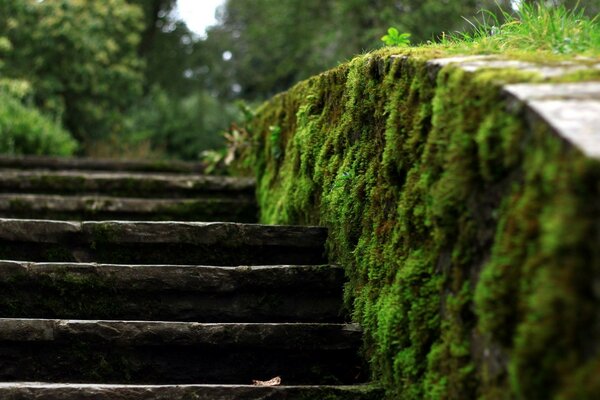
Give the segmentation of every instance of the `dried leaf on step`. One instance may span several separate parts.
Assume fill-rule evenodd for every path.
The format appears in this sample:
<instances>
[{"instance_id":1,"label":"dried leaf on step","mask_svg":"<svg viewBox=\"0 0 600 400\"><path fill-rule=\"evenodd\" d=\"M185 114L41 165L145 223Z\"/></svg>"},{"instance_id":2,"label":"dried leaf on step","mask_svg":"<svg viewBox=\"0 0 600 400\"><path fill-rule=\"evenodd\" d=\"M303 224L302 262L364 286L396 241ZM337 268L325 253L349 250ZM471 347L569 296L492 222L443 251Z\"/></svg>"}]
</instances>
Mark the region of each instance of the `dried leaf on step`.
<instances>
[{"instance_id":1,"label":"dried leaf on step","mask_svg":"<svg viewBox=\"0 0 600 400\"><path fill-rule=\"evenodd\" d=\"M281 377L278 376L268 381L253 380L253 385L258 386L277 386L281 384Z\"/></svg>"}]
</instances>

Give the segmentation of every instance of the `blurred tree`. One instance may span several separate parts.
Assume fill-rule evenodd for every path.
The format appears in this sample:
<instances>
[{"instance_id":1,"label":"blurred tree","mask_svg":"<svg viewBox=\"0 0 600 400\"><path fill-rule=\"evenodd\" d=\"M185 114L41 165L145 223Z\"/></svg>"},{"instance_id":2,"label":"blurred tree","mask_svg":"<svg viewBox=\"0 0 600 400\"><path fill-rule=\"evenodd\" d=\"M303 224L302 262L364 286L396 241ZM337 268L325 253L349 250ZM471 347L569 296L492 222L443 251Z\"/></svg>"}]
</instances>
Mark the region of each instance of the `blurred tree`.
<instances>
[{"instance_id":1,"label":"blurred tree","mask_svg":"<svg viewBox=\"0 0 600 400\"><path fill-rule=\"evenodd\" d=\"M315 46L315 42L319 42L331 33L327 28L331 15L331 3L318 0L228 0L225 4L219 25L209 29L205 47L219 53L212 55L211 61L217 65L210 65L211 70L215 71L232 69L235 80L227 82L227 91L236 95L239 90L242 97L251 99L264 97L282 90L298 80L322 70L324 63L319 60L319 54L328 50ZM334 25L339 26L337 20ZM220 45L214 47L215 42Z\"/></svg>"},{"instance_id":2,"label":"blurred tree","mask_svg":"<svg viewBox=\"0 0 600 400\"><path fill-rule=\"evenodd\" d=\"M81 141L95 140L121 130L123 111L140 96L143 78L142 71L143 64L137 55L141 32L143 28L141 10L136 6L129 5L123 0L90 1L86 0L57 0L49 1L27 0L0 0L0 34L8 37L13 44L13 49L5 59L5 73L11 77L30 81L34 89L35 102L43 111L63 120L66 127Z\"/></svg>"},{"instance_id":3,"label":"blurred tree","mask_svg":"<svg viewBox=\"0 0 600 400\"><path fill-rule=\"evenodd\" d=\"M411 32L413 40L417 43L435 39L443 32L462 30L470 25L461 17L473 18L481 8L498 9L496 3L510 9L510 0L325 0L226 0L218 25L210 29L202 47L213 53L208 60L208 70L221 75L217 92L224 97L235 95L237 90L244 99L261 99L285 89L295 82L331 67L362 51L379 47L381 37L391 25L403 32Z\"/></svg>"},{"instance_id":4,"label":"blurred tree","mask_svg":"<svg viewBox=\"0 0 600 400\"><path fill-rule=\"evenodd\" d=\"M145 56L152 50L156 36L160 33L162 29L169 22L169 13L172 11L176 4L176 0L125 0L130 4L136 5L142 9L144 20L144 27L138 51L141 56Z\"/></svg>"},{"instance_id":5,"label":"blurred tree","mask_svg":"<svg viewBox=\"0 0 600 400\"><path fill-rule=\"evenodd\" d=\"M143 102L138 103L131 111L127 119L126 128L130 133L127 140L139 143L147 143L149 147L168 156L186 159L197 159L203 150L220 148L224 145L224 139L220 134L237 117L238 111L236 107L231 104L223 104L215 97L203 91L181 98L174 98L166 93L162 88L155 86L145 98Z\"/></svg>"},{"instance_id":6,"label":"blurred tree","mask_svg":"<svg viewBox=\"0 0 600 400\"><path fill-rule=\"evenodd\" d=\"M144 27L138 53L145 60L145 91L148 95L152 87L159 85L170 95L181 96L190 94L199 89L190 78L189 73L191 57L196 39L193 34L182 21L174 19L172 12L176 4L176 0L127 0L128 3L137 5L142 8L144 15Z\"/></svg>"}]
</instances>

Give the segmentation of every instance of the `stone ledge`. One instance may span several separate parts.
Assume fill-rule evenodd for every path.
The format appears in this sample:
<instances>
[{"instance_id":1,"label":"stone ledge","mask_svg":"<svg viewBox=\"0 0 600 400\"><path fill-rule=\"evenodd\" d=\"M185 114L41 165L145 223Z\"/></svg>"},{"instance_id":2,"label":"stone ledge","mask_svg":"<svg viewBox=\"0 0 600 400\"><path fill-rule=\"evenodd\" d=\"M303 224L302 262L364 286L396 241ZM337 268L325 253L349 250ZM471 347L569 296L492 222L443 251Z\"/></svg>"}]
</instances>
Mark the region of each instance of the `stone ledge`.
<instances>
[{"instance_id":1,"label":"stone ledge","mask_svg":"<svg viewBox=\"0 0 600 400\"><path fill-rule=\"evenodd\" d=\"M308 400L330 399L349 400L378 400L383 398L383 392L376 387L360 385L350 386L289 386L261 387L245 385L137 385L79 384L21 383L0 383L0 397L5 400L108 400L186 400L190 399L203 400Z\"/></svg>"},{"instance_id":2,"label":"stone ledge","mask_svg":"<svg viewBox=\"0 0 600 400\"><path fill-rule=\"evenodd\" d=\"M528 113L540 119L552 128L554 132L590 158L600 158L600 82L591 81L575 83L525 83L504 85L502 91L509 99L524 106ZM484 69L512 69L539 74L543 78L556 78L580 71L600 69L600 63L591 64L591 60L581 60L581 62L564 62L552 64L540 64L531 62L503 59L498 56L476 55L472 56L461 56L429 60L428 64L434 77L443 66L456 65L469 73Z\"/></svg>"},{"instance_id":3,"label":"stone ledge","mask_svg":"<svg viewBox=\"0 0 600 400\"><path fill-rule=\"evenodd\" d=\"M532 84L518 84L506 85L503 89L506 94L525 105L528 111L540 118L552 128L554 132L577 148L590 158L600 158L600 82L583 82L581 83Z\"/></svg>"}]
</instances>

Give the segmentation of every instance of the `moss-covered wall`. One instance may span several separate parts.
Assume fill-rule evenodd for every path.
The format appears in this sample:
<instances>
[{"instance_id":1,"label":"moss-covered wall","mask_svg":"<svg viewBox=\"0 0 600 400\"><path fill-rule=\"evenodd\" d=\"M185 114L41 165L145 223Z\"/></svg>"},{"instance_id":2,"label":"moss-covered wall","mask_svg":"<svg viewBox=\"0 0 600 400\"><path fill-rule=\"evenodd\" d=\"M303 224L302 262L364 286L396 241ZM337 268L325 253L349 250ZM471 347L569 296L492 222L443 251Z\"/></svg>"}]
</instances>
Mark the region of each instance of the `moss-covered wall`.
<instances>
[{"instance_id":1,"label":"moss-covered wall","mask_svg":"<svg viewBox=\"0 0 600 400\"><path fill-rule=\"evenodd\" d=\"M302 83L260 107L251 128L256 141L254 158L263 223L321 224L330 228L329 248L331 260L345 266L349 280L345 293L354 318L366 329L365 352L371 363L374 379L381 381L392 399L597 399L600 393L600 162L587 159L540 123L530 121L501 95L501 83L536 80L536 76L516 71L486 70L470 73L449 65L436 74L427 67L423 55L400 58L381 53L366 55Z\"/></svg>"}]
</instances>

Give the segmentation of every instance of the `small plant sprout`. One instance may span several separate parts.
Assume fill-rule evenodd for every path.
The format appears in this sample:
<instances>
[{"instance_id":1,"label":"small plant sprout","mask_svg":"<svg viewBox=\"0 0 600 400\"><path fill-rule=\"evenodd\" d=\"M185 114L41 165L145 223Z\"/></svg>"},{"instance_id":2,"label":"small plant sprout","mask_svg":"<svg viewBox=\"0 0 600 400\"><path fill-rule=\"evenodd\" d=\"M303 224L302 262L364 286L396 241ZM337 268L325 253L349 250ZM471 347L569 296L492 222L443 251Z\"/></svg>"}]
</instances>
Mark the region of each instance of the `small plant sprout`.
<instances>
[{"instance_id":1,"label":"small plant sprout","mask_svg":"<svg viewBox=\"0 0 600 400\"><path fill-rule=\"evenodd\" d=\"M411 33L400 33L399 30L393 27L390 27L387 32L381 39L385 44L385 45L390 46L405 47L410 45L410 39Z\"/></svg>"}]
</instances>

